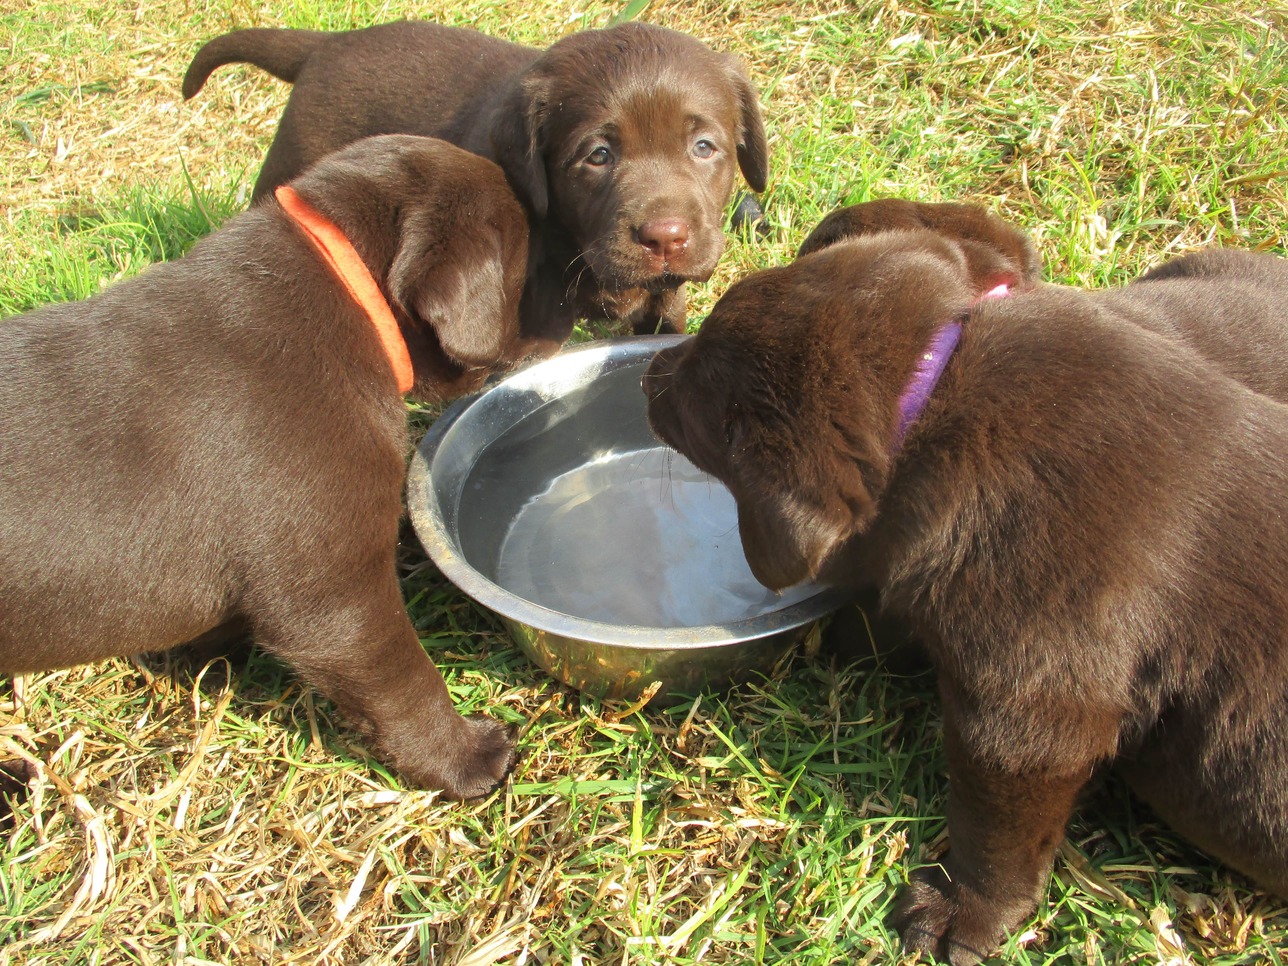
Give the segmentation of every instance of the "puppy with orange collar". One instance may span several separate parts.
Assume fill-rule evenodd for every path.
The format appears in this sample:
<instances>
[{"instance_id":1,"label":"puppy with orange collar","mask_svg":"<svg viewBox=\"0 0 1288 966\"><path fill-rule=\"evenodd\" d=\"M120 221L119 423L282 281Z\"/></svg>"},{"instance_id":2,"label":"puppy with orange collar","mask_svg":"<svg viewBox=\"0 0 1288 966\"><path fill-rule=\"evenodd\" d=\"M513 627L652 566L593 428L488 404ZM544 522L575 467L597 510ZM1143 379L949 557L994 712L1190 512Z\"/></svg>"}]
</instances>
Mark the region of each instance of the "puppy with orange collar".
<instances>
[{"instance_id":1,"label":"puppy with orange collar","mask_svg":"<svg viewBox=\"0 0 1288 966\"><path fill-rule=\"evenodd\" d=\"M475 389L492 372L558 346L543 334L520 331L518 308L526 270L528 220L497 165L442 142L406 135L363 141L323 161L279 192L278 200L238 216L177 261L158 265L83 302L44 307L0 322L0 673L19 673L76 664L244 631L331 698L409 780L460 799L484 794L504 778L513 762L509 731L495 720L458 715L404 608L394 565L408 437L403 396L440 401Z\"/></svg>"}]
</instances>

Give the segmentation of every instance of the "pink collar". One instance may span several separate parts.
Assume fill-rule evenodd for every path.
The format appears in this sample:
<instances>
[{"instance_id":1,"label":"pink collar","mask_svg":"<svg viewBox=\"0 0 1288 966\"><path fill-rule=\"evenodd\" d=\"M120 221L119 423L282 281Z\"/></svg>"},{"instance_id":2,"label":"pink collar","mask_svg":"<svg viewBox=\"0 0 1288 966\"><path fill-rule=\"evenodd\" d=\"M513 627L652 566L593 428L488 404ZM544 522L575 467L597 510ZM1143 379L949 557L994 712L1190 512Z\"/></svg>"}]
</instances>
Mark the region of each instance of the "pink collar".
<instances>
[{"instance_id":1,"label":"pink collar","mask_svg":"<svg viewBox=\"0 0 1288 966\"><path fill-rule=\"evenodd\" d=\"M952 319L940 327L934 334L919 359L915 370L899 399L900 418L893 445L897 451L907 431L924 410L935 387L959 343L962 331L962 319ZM974 304L989 299L1003 298L1010 294L1009 286L1003 282L982 295Z\"/></svg>"}]
</instances>

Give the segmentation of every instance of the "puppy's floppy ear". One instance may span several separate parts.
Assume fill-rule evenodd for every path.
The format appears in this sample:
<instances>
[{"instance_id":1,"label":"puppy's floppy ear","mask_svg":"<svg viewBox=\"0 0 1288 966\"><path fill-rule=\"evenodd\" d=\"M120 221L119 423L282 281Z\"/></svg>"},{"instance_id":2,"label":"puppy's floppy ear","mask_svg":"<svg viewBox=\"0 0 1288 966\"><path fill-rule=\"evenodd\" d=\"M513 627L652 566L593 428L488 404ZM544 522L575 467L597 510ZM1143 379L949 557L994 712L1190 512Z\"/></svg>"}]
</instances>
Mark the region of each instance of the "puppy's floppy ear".
<instances>
[{"instance_id":1,"label":"puppy's floppy ear","mask_svg":"<svg viewBox=\"0 0 1288 966\"><path fill-rule=\"evenodd\" d=\"M798 250L797 257L802 257L847 239L889 231L906 230L927 227L922 210L931 206L892 197L844 207L830 213L811 231Z\"/></svg>"},{"instance_id":2,"label":"puppy's floppy ear","mask_svg":"<svg viewBox=\"0 0 1288 966\"><path fill-rule=\"evenodd\" d=\"M740 112L737 149L739 166L745 180L754 192L761 193L766 189L769 174L768 163L768 147L758 93L741 63L735 57L727 57L726 62L726 73L738 100Z\"/></svg>"},{"instance_id":3,"label":"puppy's floppy ear","mask_svg":"<svg viewBox=\"0 0 1288 966\"><path fill-rule=\"evenodd\" d=\"M512 85L495 113L490 137L493 154L514 190L538 218L544 218L548 211L548 184L541 142L541 131L548 109L549 84L546 78L530 71Z\"/></svg>"},{"instance_id":4,"label":"puppy's floppy ear","mask_svg":"<svg viewBox=\"0 0 1288 966\"><path fill-rule=\"evenodd\" d=\"M747 561L758 581L773 590L779 590L818 576L834 550L865 530L876 514L876 502L869 485L884 475L884 466L868 465L856 459L841 459L815 487L798 480L801 490L776 486L768 493L756 494L745 488L737 499L740 536ZM803 499L803 491L812 491L818 499Z\"/></svg>"},{"instance_id":5,"label":"puppy's floppy ear","mask_svg":"<svg viewBox=\"0 0 1288 966\"><path fill-rule=\"evenodd\" d=\"M802 257L847 239L891 231L926 229L957 243L967 258L973 281L983 291L1004 282L1013 287L1028 288L1041 281L1041 264L1031 239L1017 228L978 206L956 203L921 203L900 199L880 199L840 209L826 216L802 243L797 257Z\"/></svg>"},{"instance_id":6,"label":"puppy's floppy ear","mask_svg":"<svg viewBox=\"0 0 1288 966\"><path fill-rule=\"evenodd\" d=\"M388 283L392 298L414 322L429 327L449 359L466 367L489 366L503 360L518 337L517 311L507 304L506 256L504 235L483 225L448 238L433 209L417 211L405 217L400 245L391 266Z\"/></svg>"},{"instance_id":7,"label":"puppy's floppy ear","mask_svg":"<svg viewBox=\"0 0 1288 966\"><path fill-rule=\"evenodd\" d=\"M828 556L843 540L853 534L849 527L842 528L825 519L825 514L790 500L786 503L775 501L738 502L739 531L745 556L756 579L771 590L779 591L817 576Z\"/></svg>"}]
</instances>

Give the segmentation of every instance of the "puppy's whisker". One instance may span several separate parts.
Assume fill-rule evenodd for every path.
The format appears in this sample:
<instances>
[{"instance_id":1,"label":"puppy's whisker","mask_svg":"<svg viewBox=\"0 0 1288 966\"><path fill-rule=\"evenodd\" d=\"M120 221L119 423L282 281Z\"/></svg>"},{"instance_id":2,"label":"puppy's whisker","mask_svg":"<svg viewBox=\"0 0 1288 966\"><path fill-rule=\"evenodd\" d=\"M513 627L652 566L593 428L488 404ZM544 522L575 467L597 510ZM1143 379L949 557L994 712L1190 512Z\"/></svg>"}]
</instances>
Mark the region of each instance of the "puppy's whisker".
<instances>
[{"instance_id":1,"label":"puppy's whisker","mask_svg":"<svg viewBox=\"0 0 1288 966\"><path fill-rule=\"evenodd\" d=\"M646 463L651 451L645 450L635 454L635 459L631 462L629 481L633 483Z\"/></svg>"},{"instance_id":2,"label":"puppy's whisker","mask_svg":"<svg viewBox=\"0 0 1288 966\"><path fill-rule=\"evenodd\" d=\"M580 259L581 265L577 269L573 281L573 287L580 283L585 274L589 272L594 275L587 257L592 254L598 254L596 246L592 245L573 255L562 271L566 274L572 270Z\"/></svg>"},{"instance_id":3,"label":"puppy's whisker","mask_svg":"<svg viewBox=\"0 0 1288 966\"><path fill-rule=\"evenodd\" d=\"M663 452L663 472L659 477L659 487L665 487L665 491L660 491L660 496L668 500L673 509L676 505L675 500L675 489L673 473L674 458L677 452L668 447Z\"/></svg>"},{"instance_id":4,"label":"puppy's whisker","mask_svg":"<svg viewBox=\"0 0 1288 966\"><path fill-rule=\"evenodd\" d=\"M581 285L582 279L589 270L589 266L584 264L568 282L565 291L565 297L570 301L574 300L577 292ZM565 273L572 267L576 260L575 257L565 269Z\"/></svg>"},{"instance_id":5,"label":"puppy's whisker","mask_svg":"<svg viewBox=\"0 0 1288 966\"><path fill-rule=\"evenodd\" d=\"M582 256L576 253L562 269L565 274L571 271ZM589 266L583 261L574 278L580 279L583 273L588 270Z\"/></svg>"},{"instance_id":6,"label":"puppy's whisker","mask_svg":"<svg viewBox=\"0 0 1288 966\"><path fill-rule=\"evenodd\" d=\"M656 394L651 397L653 399L658 399L665 395L665 394L671 387L671 383L669 382L661 388Z\"/></svg>"}]
</instances>

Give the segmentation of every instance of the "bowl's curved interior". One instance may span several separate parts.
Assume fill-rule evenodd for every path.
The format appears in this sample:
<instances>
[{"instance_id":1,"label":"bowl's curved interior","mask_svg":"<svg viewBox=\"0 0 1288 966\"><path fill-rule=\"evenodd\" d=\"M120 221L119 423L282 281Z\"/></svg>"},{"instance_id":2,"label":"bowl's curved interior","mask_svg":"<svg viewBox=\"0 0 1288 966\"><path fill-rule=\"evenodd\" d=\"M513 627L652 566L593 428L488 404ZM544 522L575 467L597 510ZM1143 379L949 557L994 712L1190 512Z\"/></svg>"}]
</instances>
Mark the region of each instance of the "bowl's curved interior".
<instances>
[{"instance_id":1,"label":"bowl's curved interior","mask_svg":"<svg viewBox=\"0 0 1288 966\"><path fill-rule=\"evenodd\" d=\"M735 504L727 489L658 441L649 430L640 379L654 353L686 336L658 336L607 340L569 349L450 406L421 441L409 474L408 505L418 536L441 571L468 594L505 618L578 640L645 648L701 647L762 637L809 623L835 608L835 598L817 586L803 585L777 596L756 582L745 561L738 534Z\"/></svg>"}]
</instances>

